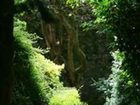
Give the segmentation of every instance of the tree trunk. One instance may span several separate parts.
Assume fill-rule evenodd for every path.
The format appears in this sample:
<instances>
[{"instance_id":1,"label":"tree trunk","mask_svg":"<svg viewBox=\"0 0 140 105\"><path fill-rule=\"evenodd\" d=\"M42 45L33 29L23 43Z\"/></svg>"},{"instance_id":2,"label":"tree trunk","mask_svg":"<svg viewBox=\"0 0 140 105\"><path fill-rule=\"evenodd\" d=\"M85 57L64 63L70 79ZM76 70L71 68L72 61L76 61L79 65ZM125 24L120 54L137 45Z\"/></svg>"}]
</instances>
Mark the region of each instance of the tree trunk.
<instances>
[{"instance_id":1,"label":"tree trunk","mask_svg":"<svg viewBox=\"0 0 140 105\"><path fill-rule=\"evenodd\" d=\"M13 0L2 0L0 4L0 61L1 59L0 66L0 105L10 105L11 86L12 80L12 70L11 70L13 55L13 6L14 4Z\"/></svg>"}]
</instances>

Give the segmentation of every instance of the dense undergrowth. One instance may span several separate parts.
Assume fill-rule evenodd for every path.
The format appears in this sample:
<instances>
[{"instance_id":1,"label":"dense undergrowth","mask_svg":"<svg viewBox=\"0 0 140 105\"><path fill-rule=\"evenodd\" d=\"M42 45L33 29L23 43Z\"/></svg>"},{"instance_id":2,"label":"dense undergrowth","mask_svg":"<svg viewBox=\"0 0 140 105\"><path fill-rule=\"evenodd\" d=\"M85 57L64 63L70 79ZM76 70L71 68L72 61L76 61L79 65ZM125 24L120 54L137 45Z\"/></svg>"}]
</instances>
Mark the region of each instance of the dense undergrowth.
<instances>
[{"instance_id":1,"label":"dense undergrowth","mask_svg":"<svg viewBox=\"0 0 140 105\"><path fill-rule=\"evenodd\" d=\"M107 87L107 91L101 83L102 88L106 94L106 101L105 105L137 105L140 103L139 98L140 100L139 85L139 59L140 53L138 52L139 50L139 38L140 40L139 33L139 28L140 24L139 22L139 18L138 18L140 14L138 11L140 10L140 4L138 0L107 0L95 1L89 0L93 8L93 14L95 14L96 18L95 23L94 21L94 26L97 27L99 33L102 33L110 37L112 41L110 45L110 46L112 50L113 59L112 64L112 73L109 77L105 83Z\"/></svg>"},{"instance_id":2,"label":"dense undergrowth","mask_svg":"<svg viewBox=\"0 0 140 105\"><path fill-rule=\"evenodd\" d=\"M80 102L79 95L76 89L66 88L63 87L63 83L61 82L60 82L59 78L64 67L63 65L57 65L48 59L46 59L43 55L43 50L32 46L36 46L35 41L37 37L35 34L29 34L26 29L26 22L15 19L14 29L15 47L15 56L14 65L13 69L15 70L15 76L14 80L15 80L13 89L12 98L12 105L61 105L82 105L85 103Z\"/></svg>"},{"instance_id":3,"label":"dense undergrowth","mask_svg":"<svg viewBox=\"0 0 140 105\"><path fill-rule=\"evenodd\" d=\"M96 85L99 91L103 91L106 99L106 101L104 105L128 105L126 104L131 105L137 105L136 101L137 99L135 95L135 91L134 80L128 71L124 68L123 63L124 59L125 61L125 56L123 52L121 52L118 50L116 51L115 51L111 53L114 60L112 62L112 68L111 70L112 72L108 78L109 79L100 78L98 82L94 82L94 85Z\"/></svg>"}]
</instances>

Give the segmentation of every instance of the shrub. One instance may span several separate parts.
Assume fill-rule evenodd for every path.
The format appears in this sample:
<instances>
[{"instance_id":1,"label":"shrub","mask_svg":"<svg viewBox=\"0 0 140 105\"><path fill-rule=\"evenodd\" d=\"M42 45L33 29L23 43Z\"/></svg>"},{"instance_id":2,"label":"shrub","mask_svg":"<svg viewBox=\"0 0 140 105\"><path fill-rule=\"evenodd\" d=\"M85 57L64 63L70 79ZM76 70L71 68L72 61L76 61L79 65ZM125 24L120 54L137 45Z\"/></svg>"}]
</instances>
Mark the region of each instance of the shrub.
<instances>
[{"instance_id":1,"label":"shrub","mask_svg":"<svg viewBox=\"0 0 140 105\"><path fill-rule=\"evenodd\" d=\"M26 30L26 23L17 19L15 19L14 29L15 47L15 58L14 62L15 78L15 83L13 91L13 105L30 105L30 103L34 105L47 105L49 99L52 94L52 91L56 90L58 88L62 87L62 83L59 81L59 77L62 69L63 69L63 65L61 66L55 64L51 61L47 59L42 55L42 51L39 49L32 46L32 44L35 42L33 41L35 38L35 34L29 34Z\"/></svg>"}]
</instances>

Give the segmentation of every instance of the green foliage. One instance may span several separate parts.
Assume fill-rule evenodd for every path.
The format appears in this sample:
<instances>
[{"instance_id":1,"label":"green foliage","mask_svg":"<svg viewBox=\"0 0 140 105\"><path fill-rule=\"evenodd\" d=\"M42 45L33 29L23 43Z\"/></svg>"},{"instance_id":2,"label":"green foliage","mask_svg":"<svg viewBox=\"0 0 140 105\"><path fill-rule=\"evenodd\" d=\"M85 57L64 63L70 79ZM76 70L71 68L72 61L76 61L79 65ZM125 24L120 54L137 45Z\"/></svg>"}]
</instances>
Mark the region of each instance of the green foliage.
<instances>
[{"instance_id":1,"label":"green foliage","mask_svg":"<svg viewBox=\"0 0 140 105\"><path fill-rule=\"evenodd\" d=\"M85 2L85 0L66 0L66 4L70 6L70 7L74 9L76 7L80 6L81 3Z\"/></svg>"},{"instance_id":2,"label":"green foliage","mask_svg":"<svg viewBox=\"0 0 140 105\"><path fill-rule=\"evenodd\" d=\"M139 98L140 100L140 92L138 91L140 87L139 85L140 81L140 71L139 66L140 62L139 57L140 59L140 53L138 52L140 44L139 42L140 38L139 34L140 26L140 18L138 18L140 15L139 10L140 12L140 1L136 0L103 0L97 1L99 0L93 0L95 1L90 0L90 4L94 7L93 12L95 14L96 18L95 24L98 29L98 32L103 33L110 36L115 39L111 42L112 51L116 51L117 49L121 52L118 53L114 52L115 56L113 54L114 62L113 60L112 71L112 76L110 77L113 81L113 85L110 87L112 87L110 91L111 91L109 98L107 98L107 105L128 105L126 104L132 105L136 105L140 103ZM123 55L122 53L119 53L124 51ZM109 83L112 83L110 80ZM121 62L121 58L123 59ZM122 57L124 56L125 58Z\"/></svg>"},{"instance_id":3,"label":"green foliage","mask_svg":"<svg viewBox=\"0 0 140 105\"><path fill-rule=\"evenodd\" d=\"M74 88L63 88L63 89L55 91L55 92L50 100L50 101L49 105L88 105L84 103L83 104L80 100L80 97L77 90Z\"/></svg>"},{"instance_id":4,"label":"green foliage","mask_svg":"<svg viewBox=\"0 0 140 105\"><path fill-rule=\"evenodd\" d=\"M136 101L134 97L136 97L132 94L134 94L134 81L133 79L128 72L128 71L123 68L122 64L125 58L124 53L118 52L120 51L116 51L112 53L112 55L114 59L112 67L112 73L108 79L107 82L108 80L108 85L110 86L110 90L108 91L108 89L106 90L109 92L107 98L106 96L106 101L108 101L104 104L106 105L125 105L127 104L132 105L136 105ZM106 92L107 93L106 91L103 92Z\"/></svg>"},{"instance_id":5,"label":"green foliage","mask_svg":"<svg viewBox=\"0 0 140 105\"><path fill-rule=\"evenodd\" d=\"M29 34L26 30L26 22L20 21L21 20L15 18L14 30L15 46L15 56L14 65L13 69L15 70L15 81L12 96L12 104L15 105L48 105L49 102L49 105L87 105L80 101L80 98L77 90L75 89L68 88L64 88L62 83L60 82L59 78L64 67L64 65L57 65L55 64L51 61L47 59L42 55L43 53L41 49L33 47L34 44L38 37L34 34Z\"/></svg>"},{"instance_id":6,"label":"green foliage","mask_svg":"<svg viewBox=\"0 0 140 105\"><path fill-rule=\"evenodd\" d=\"M26 2L28 0L14 0L16 5L17 4L18 4Z\"/></svg>"},{"instance_id":7,"label":"green foliage","mask_svg":"<svg viewBox=\"0 0 140 105\"><path fill-rule=\"evenodd\" d=\"M62 68L63 70L63 65L61 66L55 64L51 61L46 59L41 53L42 53L40 49L36 48L35 48L31 45L34 43L33 39L35 39L35 34L29 34L26 30L26 23L21 21L17 19L15 19L15 26L14 30L15 44L16 49L15 50L15 59L14 63L15 77L15 85L13 95L13 105L30 105L40 104L47 105L48 101L51 96L53 91L58 89L62 87L62 84L59 79ZM31 39L32 37L32 41Z\"/></svg>"},{"instance_id":8,"label":"green foliage","mask_svg":"<svg viewBox=\"0 0 140 105\"><path fill-rule=\"evenodd\" d=\"M74 14L70 9L69 16L75 16L82 2L87 3L92 7L92 15L96 16L96 20L82 21L81 27L83 28L83 31L88 31L91 29L97 29L98 34L104 34L110 36L114 40L110 45L112 48L112 55L114 59L112 63L112 73L107 80L104 79L94 83L100 88L98 89L104 91L106 99L105 105L136 105L140 103L140 85L139 87L140 81L140 65L139 67L140 61L140 47L139 49L140 43L140 34L139 36L140 30L140 1L138 0L80 0L65 0L67 5L69 5L73 10L76 9ZM45 59L41 54L41 50L32 47L32 41L28 39L36 35L29 34L26 31L25 23L17 20L17 24L15 24L16 46L16 51L15 55L16 55L15 65L14 67L16 71L16 85L14 91L17 98L13 100L17 105L21 105L26 104L31 105L35 103L39 105L43 102L50 102L50 105L58 103L58 105L62 104L60 101L62 96L61 92L56 91L56 93L53 91L63 87L59 80L60 73L61 69L59 71L57 66L50 61ZM64 104L69 104L72 102L69 100L77 100L71 96L68 101L67 99L69 98L65 98ZM21 3L26 1L24 0L20 1L16 0L16 4ZM96 50L98 45L93 48L96 53ZM84 17L76 19L80 20ZM86 17L88 15L82 14ZM93 58L97 58L94 55ZM76 104L80 102L76 101ZM66 93L68 92L63 91Z\"/></svg>"},{"instance_id":9,"label":"green foliage","mask_svg":"<svg viewBox=\"0 0 140 105\"><path fill-rule=\"evenodd\" d=\"M88 31L92 29L94 29L94 24L93 26L94 22L93 20L90 21L81 23L80 27L81 26L83 30L84 31Z\"/></svg>"},{"instance_id":10,"label":"green foliage","mask_svg":"<svg viewBox=\"0 0 140 105\"><path fill-rule=\"evenodd\" d=\"M107 80L103 79L100 79L99 82L95 82L95 84L98 88L98 90L103 91L106 96L106 103L103 105L129 105L127 104L132 105L136 105L135 91L134 87L135 89L134 83L135 83L132 77L128 71L123 68L122 64L125 59L124 53L122 53L117 50L118 51L112 52L113 59L114 57L112 68L112 73Z\"/></svg>"}]
</instances>

